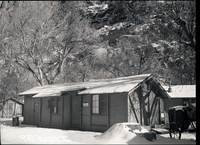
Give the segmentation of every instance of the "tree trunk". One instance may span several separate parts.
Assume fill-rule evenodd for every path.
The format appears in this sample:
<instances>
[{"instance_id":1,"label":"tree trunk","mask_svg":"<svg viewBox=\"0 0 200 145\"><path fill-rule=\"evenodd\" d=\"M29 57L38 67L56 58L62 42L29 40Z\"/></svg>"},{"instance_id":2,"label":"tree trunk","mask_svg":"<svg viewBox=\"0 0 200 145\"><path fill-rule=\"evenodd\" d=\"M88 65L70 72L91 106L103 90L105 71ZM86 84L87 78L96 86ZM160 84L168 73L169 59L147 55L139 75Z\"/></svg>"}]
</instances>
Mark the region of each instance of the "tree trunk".
<instances>
[{"instance_id":1,"label":"tree trunk","mask_svg":"<svg viewBox=\"0 0 200 145\"><path fill-rule=\"evenodd\" d=\"M14 116L15 115L16 105L16 101L15 103L13 115Z\"/></svg>"}]
</instances>

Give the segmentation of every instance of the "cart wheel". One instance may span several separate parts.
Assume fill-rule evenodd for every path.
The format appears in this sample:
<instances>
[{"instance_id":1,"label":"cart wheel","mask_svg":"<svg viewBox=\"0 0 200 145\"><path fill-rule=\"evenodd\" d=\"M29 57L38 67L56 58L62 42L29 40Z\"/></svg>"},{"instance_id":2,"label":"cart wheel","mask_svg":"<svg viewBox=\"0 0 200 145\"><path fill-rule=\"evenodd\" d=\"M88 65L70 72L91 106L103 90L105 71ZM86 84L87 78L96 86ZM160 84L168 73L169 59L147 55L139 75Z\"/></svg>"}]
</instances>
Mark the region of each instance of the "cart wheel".
<instances>
[{"instance_id":1,"label":"cart wheel","mask_svg":"<svg viewBox=\"0 0 200 145\"><path fill-rule=\"evenodd\" d=\"M172 123L170 126L169 133L171 138L180 139L181 137L181 130L176 123Z\"/></svg>"}]
</instances>

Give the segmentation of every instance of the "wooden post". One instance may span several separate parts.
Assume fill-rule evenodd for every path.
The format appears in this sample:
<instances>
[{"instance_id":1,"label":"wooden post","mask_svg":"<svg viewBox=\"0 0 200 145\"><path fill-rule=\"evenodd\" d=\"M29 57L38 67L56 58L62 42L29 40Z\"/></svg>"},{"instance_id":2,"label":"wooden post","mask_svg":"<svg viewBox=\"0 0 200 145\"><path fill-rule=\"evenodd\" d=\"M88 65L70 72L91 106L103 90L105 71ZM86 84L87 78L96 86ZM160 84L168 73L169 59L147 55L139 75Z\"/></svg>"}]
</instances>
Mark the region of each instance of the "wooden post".
<instances>
[{"instance_id":1,"label":"wooden post","mask_svg":"<svg viewBox=\"0 0 200 145\"><path fill-rule=\"evenodd\" d=\"M148 125L150 125L150 100L148 95Z\"/></svg>"},{"instance_id":2,"label":"wooden post","mask_svg":"<svg viewBox=\"0 0 200 145\"><path fill-rule=\"evenodd\" d=\"M161 124L161 111L160 108L161 110L160 103L160 97L158 95L158 107L159 119L159 124Z\"/></svg>"},{"instance_id":3,"label":"wooden post","mask_svg":"<svg viewBox=\"0 0 200 145\"><path fill-rule=\"evenodd\" d=\"M70 128L72 124L72 96L70 94Z\"/></svg>"},{"instance_id":4,"label":"wooden post","mask_svg":"<svg viewBox=\"0 0 200 145\"><path fill-rule=\"evenodd\" d=\"M152 113L151 124L153 123L154 116L156 111L155 111L157 107L157 97L155 95L155 104L154 109L152 106L153 115ZM153 105L153 104L152 103L152 105Z\"/></svg>"},{"instance_id":5,"label":"wooden post","mask_svg":"<svg viewBox=\"0 0 200 145\"><path fill-rule=\"evenodd\" d=\"M40 117L39 121L40 119L39 124L41 124L41 119L42 121L41 117L42 119L42 98L40 98Z\"/></svg>"},{"instance_id":6,"label":"wooden post","mask_svg":"<svg viewBox=\"0 0 200 145\"><path fill-rule=\"evenodd\" d=\"M143 111L143 99L142 88L140 86L140 124L143 125L142 121Z\"/></svg>"},{"instance_id":7,"label":"wooden post","mask_svg":"<svg viewBox=\"0 0 200 145\"><path fill-rule=\"evenodd\" d=\"M109 94L107 94L107 130L110 126L110 111L109 113L110 107L108 106L110 106L109 102L110 104L109 99Z\"/></svg>"},{"instance_id":8,"label":"wooden post","mask_svg":"<svg viewBox=\"0 0 200 145\"><path fill-rule=\"evenodd\" d=\"M149 91L148 98L148 125L150 125L150 94L151 90L150 89L150 85L148 84L147 86Z\"/></svg>"},{"instance_id":9,"label":"wooden post","mask_svg":"<svg viewBox=\"0 0 200 145\"><path fill-rule=\"evenodd\" d=\"M16 107L16 101L15 103L13 115L14 116L15 115Z\"/></svg>"},{"instance_id":10,"label":"wooden post","mask_svg":"<svg viewBox=\"0 0 200 145\"><path fill-rule=\"evenodd\" d=\"M62 96L62 128L65 128L63 127L64 117L64 96Z\"/></svg>"},{"instance_id":11,"label":"wooden post","mask_svg":"<svg viewBox=\"0 0 200 145\"><path fill-rule=\"evenodd\" d=\"M137 117L137 115L134 108L133 104L130 97L130 93L128 96L130 104L131 104L132 110L135 116L137 123L139 123L139 121Z\"/></svg>"},{"instance_id":12,"label":"wooden post","mask_svg":"<svg viewBox=\"0 0 200 145\"><path fill-rule=\"evenodd\" d=\"M51 110L52 106L52 99L50 97L50 126L51 128L52 116Z\"/></svg>"},{"instance_id":13,"label":"wooden post","mask_svg":"<svg viewBox=\"0 0 200 145\"><path fill-rule=\"evenodd\" d=\"M4 106L5 105L3 101L2 104L2 110L1 108L2 112L2 118L3 118Z\"/></svg>"},{"instance_id":14,"label":"wooden post","mask_svg":"<svg viewBox=\"0 0 200 145\"><path fill-rule=\"evenodd\" d=\"M82 116L83 104L83 99L81 94L80 105L81 103L80 110L80 129L82 129Z\"/></svg>"},{"instance_id":15,"label":"wooden post","mask_svg":"<svg viewBox=\"0 0 200 145\"><path fill-rule=\"evenodd\" d=\"M90 117L89 122L90 120L89 124L90 128L91 131L92 118L91 114L92 116L92 95L88 95L90 96L90 106L89 104L90 108L90 112L89 116L90 114L89 119Z\"/></svg>"}]
</instances>

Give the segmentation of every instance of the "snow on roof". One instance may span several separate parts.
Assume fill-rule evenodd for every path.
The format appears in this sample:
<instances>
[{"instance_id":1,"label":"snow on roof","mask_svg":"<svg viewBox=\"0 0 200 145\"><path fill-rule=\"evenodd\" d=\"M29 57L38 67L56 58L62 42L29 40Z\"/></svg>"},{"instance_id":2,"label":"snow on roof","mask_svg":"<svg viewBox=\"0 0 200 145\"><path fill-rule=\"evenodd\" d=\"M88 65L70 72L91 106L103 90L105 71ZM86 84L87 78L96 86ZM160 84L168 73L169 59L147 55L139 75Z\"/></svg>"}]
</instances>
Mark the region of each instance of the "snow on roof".
<instances>
[{"instance_id":1,"label":"snow on roof","mask_svg":"<svg viewBox=\"0 0 200 145\"><path fill-rule=\"evenodd\" d=\"M172 92L168 92L168 90L169 86L163 86L163 87L166 91L168 95L172 98L196 98L196 85L175 85L173 86L172 84L171 89L172 87Z\"/></svg>"},{"instance_id":2,"label":"snow on roof","mask_svg":"<svg viewBox=\"0 0 200 145\"><path fill-rule=\"evenodd\" d=\"M74 91L79 90L85 90L85 93L84 91L80 92L80 94L84 94L99 93L97 94L104 93L115 93L128 92L135 87L141 82L147 78L148 78L152 75L150 74L145 74L141 75L137 75L135 76L123 77L110 79L106 79L91 81L87 82L67 83L61 84L49 85L37 87L35 87L31 89L21 93L18 95L34 95L33 98L36 97L46 97L57 96L61 96L62 92Z\"/></svg>"},{"instance_id":3,"label":"snow on roof","mask_svg":"<svg viewBox=\"0 0 200 145\"><path fill-rule=\"evenodd\" d=\"M128 92L132 89L136 87L139 83L143 81L144 80L135 80L137 81L127 82L123 82L107 85L94 88L87 89L80 92L77 94L97 94L112 93L119 93Z\"/></svg>"}]
</instances>

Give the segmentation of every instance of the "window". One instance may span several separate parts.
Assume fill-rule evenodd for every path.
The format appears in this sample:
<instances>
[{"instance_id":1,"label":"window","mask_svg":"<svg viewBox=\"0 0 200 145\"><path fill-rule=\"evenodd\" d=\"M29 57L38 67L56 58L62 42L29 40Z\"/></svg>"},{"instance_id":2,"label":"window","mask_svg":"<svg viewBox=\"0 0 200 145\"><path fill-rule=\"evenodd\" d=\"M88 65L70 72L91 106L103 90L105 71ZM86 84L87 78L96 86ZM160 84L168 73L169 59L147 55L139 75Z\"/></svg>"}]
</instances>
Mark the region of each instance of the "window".
<instances>
[{"instance_id":1,"label":"window","mask_svg":"<svg viewBox=\"0 0 200 145\"><path fill-rule=\"evenodd\" d=\"M60 98L51 98L51 112L54 113L58 114L61 113L61 102Z\"/></svg>"},{"instance_id":2,"label":"window","mask_svg":"<svg viewBox=\"0 0 200 145\"><path fill-rule=\"evenodd\" d=\"M99 95L93 95L92 100L92 113L95 114L99 114Z\"/></svg>"},{"instance_id":3,"label":"window","mask_svg":"<svg viewBox=\"0 0 200 145\"><path fill-rule=\"evenodd\" d=\"M92 113L95 114L107 114L107 96L103 95L93 95L92 98Z\"/></svg>"}]
</instances>

